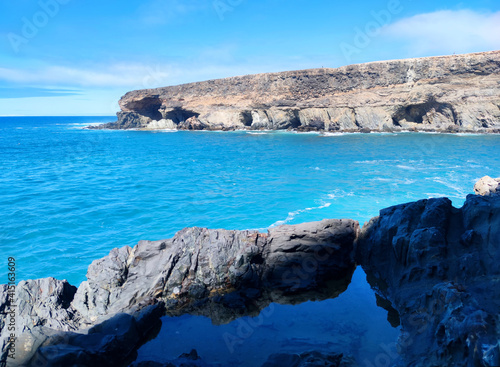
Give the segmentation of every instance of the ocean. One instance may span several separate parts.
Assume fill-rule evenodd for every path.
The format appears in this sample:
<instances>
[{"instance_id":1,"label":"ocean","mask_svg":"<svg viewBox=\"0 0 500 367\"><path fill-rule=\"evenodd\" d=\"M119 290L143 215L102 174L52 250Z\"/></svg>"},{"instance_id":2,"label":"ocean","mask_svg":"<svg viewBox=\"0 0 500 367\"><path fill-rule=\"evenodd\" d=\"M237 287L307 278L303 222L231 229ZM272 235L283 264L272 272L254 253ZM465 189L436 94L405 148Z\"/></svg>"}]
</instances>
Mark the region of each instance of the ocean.
<instances>
[{"instance_id":1,"label":"ocean","mask_svg":"<svg viewBox=\"0 0 500 367\"><path fill-rule=\"evenodd\" d=\"M64 279L77 286L85 279L86 269L91 262L108 254L113 247L134 246L140 240L157 240L171 237L181 228L196 226L212 228L264 230L282 224L293 224L330 218L352 218L363 224L385 207L425 198L447 196L460 207L478 179L486 175L500 177L499 135L473 135L417 133L379 134L328 134L280 132L236 132L108 131L83 129L86 125L114 121L111 117L0 117L0 248L5 266L0 267L0 283L7 283L7 258L15 257L18 280L48 277ZM376 365L376 359L397 337L399 331L387 322L387 312L376 305L374 294L366 282L364 272L359 267L349 289L337 299L298 305L270 305L276 312L267 310L263 321L241 345L234 345L233 350L214 336L238 330L241 320L224 326L213 326L208 319L188 315L178 318L164 318L160 336L139 350L140 359L155 354L157 359L169 359L194 348L209 362L242 365L241 355L257 348L262 351L247 366L259 365L272 350L295 349L300 345L327 350L339 348L356 356L361 365ZM173 337L178 344L170 349L160 345ZM216 340L221 349L210 346ZM215 335L208 341L206 335Z\"/></svg>"}]
</instances>

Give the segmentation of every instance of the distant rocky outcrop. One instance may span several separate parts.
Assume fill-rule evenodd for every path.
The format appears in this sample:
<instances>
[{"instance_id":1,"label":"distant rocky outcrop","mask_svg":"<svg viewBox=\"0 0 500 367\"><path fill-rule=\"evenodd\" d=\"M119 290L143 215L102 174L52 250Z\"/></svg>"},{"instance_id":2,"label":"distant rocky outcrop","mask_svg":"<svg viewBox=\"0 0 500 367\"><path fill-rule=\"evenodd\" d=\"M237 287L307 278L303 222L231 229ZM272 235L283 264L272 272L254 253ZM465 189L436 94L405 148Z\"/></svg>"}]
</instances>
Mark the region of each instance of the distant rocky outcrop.
<instances>
[{"instance_id":1,"label":"distant rocky outcrop","mask_svg":"<svg viewBox=\"0 0 500 367\"><path fill-rule=\"evenodd\" d=\"M494 179L488 176L486 176L482 178L475 184L474 189L475 194L478 195L485 196L500 195L500 178L498 178Z\"/></svg>"},{"instance_id":2,"label":"distant rocky outcrop","mask_svg":"<svg viewBox=\"0 0 500 367\"><path fill-rule=\"evenodd\" d=\"M329 69L325 68L243 76L154 89L131 91L121 98L117 122L96 127L110 129L177 129L181 130L288 129L303 131L358 132L411 130L418 131L471 132L500 132L500 51L482 53L378 62Z\"/></svg>"}]
</instances>

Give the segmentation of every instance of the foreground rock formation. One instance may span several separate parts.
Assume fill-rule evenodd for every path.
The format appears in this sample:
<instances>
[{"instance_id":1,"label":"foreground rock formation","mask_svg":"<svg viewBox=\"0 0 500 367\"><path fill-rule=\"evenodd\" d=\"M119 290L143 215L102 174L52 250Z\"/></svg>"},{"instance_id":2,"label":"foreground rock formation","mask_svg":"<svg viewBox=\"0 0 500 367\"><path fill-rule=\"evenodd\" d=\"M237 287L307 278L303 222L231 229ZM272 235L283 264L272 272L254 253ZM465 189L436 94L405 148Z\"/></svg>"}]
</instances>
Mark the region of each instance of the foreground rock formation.
<instances>
[{"instance_id":1,"label":"foreground rock formation","mask_svg":"<svg viewBox=\"0 0 500 367\"><path fill-rule=\"evenodd\" d=\"M382 210L379 216L363 227L357 245L357 260L367 273L369 282L399 313L403 332L399 341L399 348L406 366L500 366L500 340L499 336L500 316L500 269L498 265L500 261L500 196L487 197L470 195L462 209L455 209L447 198L425 200L397 206Z\"/></svg>"},{"instance_id":2,"label":"foreground rock formation","mask_svg":"<svg viewBox=\"0 0 500 367\"><path fill-rule=\"evenodd\" d=\"M355 132L416 130L422 131L469 132L500 132L500 51L482 53L379 62L347 66L336 69L316 69L235 77L154 89L131 91L121 98L117 122L97 127L112 129L176 129L185 130L284 129Z\"/></svg>"},{"instance_id":3,"label":"foreground rock formation","mask_svg":"<svg viewBox=\"0 0 500 367\"><path fill-rule=\"evenodd\" d=\"M0 286L0 362L7 360L10 366L124 366L133 362L137 348L156 333L162 316L189 313L210 316L215 323L225 323L244 315L256 315L271 302L292 304L312 300L321 300L336 297L347 288L357 262L366 271L369 283L377 293L377 303L389 311L388 320L403 327L397 350L388 350L382 359L395 366L470 366L491 367L500 365L500 267L500 196L483 189L494 179L484 178L475 186L486 196L469 195L463 207L457 210L447 198L422 200L385 209L360 230L357 222L350 220L330 220L293 226L282 226L271 229L266 234L255 231L233 231L190 228L180 231L174 238L157 242L142 241L133 248L114 249L107 257L94 261L89 268L86 281L77 289L66 282L51 278L19 282L14 295L17 327L16 360L7 359L9 310L13 307L7 286ZM282 364L300 366L320 364L354 366L354 362L339 351L328 354L311 351L297 355L278 354L271 356L265 366ZM193 350L167 366L207 366ZM159 366L153 361L132 364L137 367Z\"/></svg>"},{"instance_id":4,"label":"foreground rock formation","mask_svg":"<svg viewBox=\"0 0 500 367\"><path fill-rule=\"evenodd\" d=\"M76 361L83 366L95 364L113 366L123 365L165 313L173 315L189 312L209 316L215 323L225 323L244 315L257 314L272 302L291 303L334 298L347 288L355 268L353 246L359 227L357 222L350 220L325 220L321 222L272 228L267 235L256 231L233 231L192 228L182 230L172 239L154 242L142 241L134 248L126 247L114 250L105 258L94 261L88 269L87 280L77 289L66 282L53 279L34 280L20 283L16 289L18 339L15 360L8 360L11 366L37 365L41 360L49 366L69 366ZM0 289L1 311L11 306L5 287ZM5 357L8 333L6 328L2 327L0 340ZM1 314L0 325L4 325L6 318Z\"/></svg>"}]
</instances>

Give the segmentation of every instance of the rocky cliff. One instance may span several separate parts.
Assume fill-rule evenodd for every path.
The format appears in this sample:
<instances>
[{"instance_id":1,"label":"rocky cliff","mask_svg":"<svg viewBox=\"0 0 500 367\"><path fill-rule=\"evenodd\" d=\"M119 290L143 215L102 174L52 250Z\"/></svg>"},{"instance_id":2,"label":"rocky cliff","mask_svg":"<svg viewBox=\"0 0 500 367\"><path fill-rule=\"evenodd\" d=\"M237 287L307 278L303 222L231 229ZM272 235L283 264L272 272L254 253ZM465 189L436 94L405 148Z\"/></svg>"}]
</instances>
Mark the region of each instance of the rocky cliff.
<instances>
[{"instance_id":1,"label":"rocky cliff","mask_svg":"<svg viewBox=\"0 0 500 367\"><path fill-rule=\"evenodd\" d=\"M132 91L121 98L118 122L104 125L99 128L130 129L176 129L199 130L266 129L286 129L330 131L399 131L403 130L465 132L500 132L500 51L482 53L380 62L347 66L336 69L316 69L242 76L162 88Z\"/></svg>"}]
</instances>

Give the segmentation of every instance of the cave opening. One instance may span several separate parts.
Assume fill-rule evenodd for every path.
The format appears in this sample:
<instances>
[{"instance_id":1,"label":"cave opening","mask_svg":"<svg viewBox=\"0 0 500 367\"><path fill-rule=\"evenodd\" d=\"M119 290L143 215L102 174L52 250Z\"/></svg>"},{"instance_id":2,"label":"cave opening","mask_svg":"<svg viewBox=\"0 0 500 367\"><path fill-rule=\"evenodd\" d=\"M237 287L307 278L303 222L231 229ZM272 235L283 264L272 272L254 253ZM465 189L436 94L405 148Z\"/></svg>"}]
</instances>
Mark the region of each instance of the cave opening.
<instances>
[{"instance_id":1,"label":"cave opening","mask_svg":"<svg viewBox=\"0 0 500 367\"><path fill-rule=\"evenodd\" d=\"M163 118L168 119L166 120L171 120L176 124L178 124L184 122L190 118L192 117L196 117L197 118L200 114L196 112L180 108L177 108L165 113Z\"/></svg>"},{"instance_id":2,"label":"cave opening","mask_svg":"<svg viewBox=\"0 0 500 367\"><path fill-rule=\"evenodd\" d=\"M162 115L160 111L159 111L162 105L162 101L156 97L148 97L141 100L134 101L127 104L125 107L141 115L149 118L153 120L162 120Z\"/></svg>"},{"instance_id":3,"label":"cave opening","mask_svg":"<svg viewBox=\"0 0 500 367\"><path fill-rule=\"evenodd\" d=\"M244 126L249 127L252 125L253 121L253 119L251 111L244 111L241 113L242 119L242 123L243 121Z\"/></svg>"},{"instance_id":4,"label":"cave opening","mask_svg":"<svg viewBox=\"0 0 500 367\"><path fill-rule=\"evenodd\" d=\"M441 114L447 116L454 121L456 121L456 118L453 106L447 103L441 103L437 102L434 98L430 98L427 102L424 103L401 106L394 114L392 118L394 126L401 126L401 121L405 121L420 124L425 124L425 117L430 113L434 113Z\"/></svg>"},{"instance_id":5,"label":"cave opening","mask_svg":"<svg viewBox=\"0 0 500 367\"><path fill-rule=\"evenodd\" d=\"M293 117L290 120L290 122L291 128L296 129L300 127L301 125L301 123L299 115L299 110L293 110L292 113L293 113Z\"/></svg>"}]
</instances>

